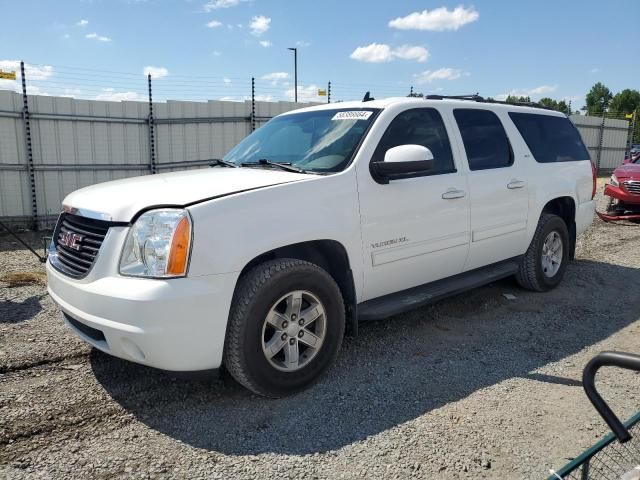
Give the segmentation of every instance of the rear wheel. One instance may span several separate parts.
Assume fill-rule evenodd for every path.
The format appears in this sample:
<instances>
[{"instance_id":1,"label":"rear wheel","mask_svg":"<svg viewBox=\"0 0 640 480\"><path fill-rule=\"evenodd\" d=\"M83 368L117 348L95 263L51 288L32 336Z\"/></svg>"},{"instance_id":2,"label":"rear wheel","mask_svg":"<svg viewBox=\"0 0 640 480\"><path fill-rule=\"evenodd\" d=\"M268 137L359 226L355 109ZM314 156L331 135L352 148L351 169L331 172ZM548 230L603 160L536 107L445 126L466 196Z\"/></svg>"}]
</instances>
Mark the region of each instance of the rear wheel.
<instances>
[{"instance_id":1,"label":"rear wheel","mask_svg":"<svg viewBox=\"0 0 640 480\"><path fill-rule=\"evenodd\" d=\"M563 219L556 215L550 214L542 214L532 241L521 263L519 271L516 275L516 279L523 288L540 292L549 290L556 287L562 279L569 259L570 243L568 229Z\"/></svg>"},{"instance_id":2,"label":"rear wheel","mask_svg":"<svg viewBox=\"0 0 640 480\"><path fill-rule=\"evenodd\" d=\"M224 364L234 378L244 386L258 394L271 397L281 397L303 389L313 383L334 361L341 345L345 326L345 316L343 300L338 286L328 273L316 265L297 259L277 259L257 266L241 278L234 296L225 343Z\"/></svg>"}]
</instances>

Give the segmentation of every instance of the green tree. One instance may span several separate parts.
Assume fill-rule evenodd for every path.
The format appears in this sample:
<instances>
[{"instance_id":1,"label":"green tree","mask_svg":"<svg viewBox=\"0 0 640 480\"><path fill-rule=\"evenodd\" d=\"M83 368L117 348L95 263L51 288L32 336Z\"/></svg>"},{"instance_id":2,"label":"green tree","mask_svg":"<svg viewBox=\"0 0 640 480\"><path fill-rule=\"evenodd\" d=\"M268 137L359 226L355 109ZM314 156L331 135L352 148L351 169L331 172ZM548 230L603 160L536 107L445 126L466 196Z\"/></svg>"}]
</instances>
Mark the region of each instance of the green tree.
<instances>
[{"instance_id":1,"label":"green tree","mask_svg":"<svg viewBox=\"0 0 640 480\"><path fill-rule=\"evenodd\" d=\"M531 101L529 96L516 96L508 95L505 101L508 103L527 103Z\"/></svg>"},{"instance_id":2,"label":"green tree","mask_svg":"<svg viewBox=\"0 0 640 480\"><path fill-rule=\"evenodd\" d=\"M606 111L613 97L611 92L605 85L600 82L596 82L586 96L585 100L586 106L582 109L586 110L588 115L602 115L603 112Z\"/></svg>"},{"instance_id":3,"label":"green tree","mask_svg":"<svg viewBox=\"0 0 640 480\"><path fill-rule=\"evenodd\" d=\"M538 101L538 103L548 108L562 112L570 116L571 112L568 104L563 100L557 101L548 97L544 97Z\"/></svg>"},{"instance_id":4,"label":"green tree","mask_svg":"<svg viewBox=\"0 0 640 480\"><path fill-rule=\"evenodd\" d=\"M640 93L638 90L626 89L615 95L611 101L609 108L610 112L629 114L638 109L640 109Z\"/></svg>"}]
</instances>

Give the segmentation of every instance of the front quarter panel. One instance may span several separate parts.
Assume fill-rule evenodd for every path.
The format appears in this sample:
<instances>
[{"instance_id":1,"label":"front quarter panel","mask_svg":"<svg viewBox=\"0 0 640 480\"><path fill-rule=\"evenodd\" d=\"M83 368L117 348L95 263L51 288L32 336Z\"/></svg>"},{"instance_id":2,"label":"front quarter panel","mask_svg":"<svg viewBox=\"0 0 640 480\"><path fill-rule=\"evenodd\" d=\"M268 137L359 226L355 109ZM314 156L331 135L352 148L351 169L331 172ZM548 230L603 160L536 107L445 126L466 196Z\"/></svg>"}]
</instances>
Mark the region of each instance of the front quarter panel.
<instances>
[{"instance_id":1,"label":"front quarter panel","mask_svg":"<svg viewBox=\"0 0 640 480\"><path fill-rule=\"evenodd\" d=\"M310 176L305 180L255 190L208 201L189 207L193 222L193 243L189 276L197 276L240 271L254 258L273 249L301 242L328 239L341 243L347 251L357 293L361 283L361 247L359 227L358 197L354 170L349 169L341 173L327 176Z\"/></svg>"}]
</instances>

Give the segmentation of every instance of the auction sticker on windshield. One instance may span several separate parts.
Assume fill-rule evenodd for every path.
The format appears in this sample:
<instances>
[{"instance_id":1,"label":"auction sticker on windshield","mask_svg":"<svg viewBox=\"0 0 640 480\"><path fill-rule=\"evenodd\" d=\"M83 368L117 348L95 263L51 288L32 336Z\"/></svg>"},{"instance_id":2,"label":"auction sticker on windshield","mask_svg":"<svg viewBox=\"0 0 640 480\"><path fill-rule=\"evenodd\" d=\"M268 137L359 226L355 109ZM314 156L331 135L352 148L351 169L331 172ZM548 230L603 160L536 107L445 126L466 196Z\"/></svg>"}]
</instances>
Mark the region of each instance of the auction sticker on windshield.
<instances>
[{"instance_id":1,"label":"auction sticker on windshield","mask_svg":"<svg viewBox=\"0 0 640 480\"><path fill-rule=\"evenodd\" d=\"M332 120L367 120L371 116L372 112L370 111L342 111L335 114L332 118Z\"/></svg>"}]
</instances>

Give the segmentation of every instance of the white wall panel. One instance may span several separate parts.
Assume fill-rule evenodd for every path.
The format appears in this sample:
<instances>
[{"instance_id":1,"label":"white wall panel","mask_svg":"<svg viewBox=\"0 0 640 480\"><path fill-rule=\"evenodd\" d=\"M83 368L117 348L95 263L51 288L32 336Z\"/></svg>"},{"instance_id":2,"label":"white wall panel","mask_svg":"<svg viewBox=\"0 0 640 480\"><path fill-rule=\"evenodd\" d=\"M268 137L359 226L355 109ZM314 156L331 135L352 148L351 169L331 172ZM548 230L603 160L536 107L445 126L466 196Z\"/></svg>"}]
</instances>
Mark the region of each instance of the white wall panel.
<instances>
[{"instance_id":1,"label":"white wall panel","mask_svg":"<svg viewBox=\"0 0 640 480\"><path fill-rule=\"evenodd\" d=\"M72 191L91 184L149 173L149 156L148 105L143 102L111 102L44 96L29 96L37 199L39 215L55 215L60 209L61 200ZM199 167L195 166L174 166L174 162L190 162L221 157L251 132L251 102L210 101L203 102L168 101L154 104L156 163L160 172ZM10 91L0 91L0 217L28 217L31 212L31 194L28 175L21 95ZM628 121L606 119L600 167L607 169L613 168L622 162ZM601 117L572 116L594 160L600 143ZM288 102L260 102L255 103L256 127L263 125L269 118L291 110L311 105ZM171 167L161 167L170 162Z\"/></svg>"},{"instance_id":2,"label":"white wall panel","mask_svg":"<svg viewBox=\"0 0 640 480\"><path fill-rule=\"evenodd\" d=\"M99 101L47 96L30 96L29 100L38 215L54 215L59 212L62 199L72 191L92 184L149 173L149 132L147 122L149 112L147 103L126 101L121 102ZM198 161L221 157L251 132L251 102L210 101L204 102L169 101L154 104L155 131L156 163L160 172L202 167L196 166L161 166L168 163ZM21 95L10 91L0 91L0 217L28 217L31 213L31 191L28 177ZM256 102L256 116L269 117L308 105L289 102ZM268 119L256 121L256 127L264 124ZM174 123L161 123L168 120Z\"/></svg>"}]
</instances>

